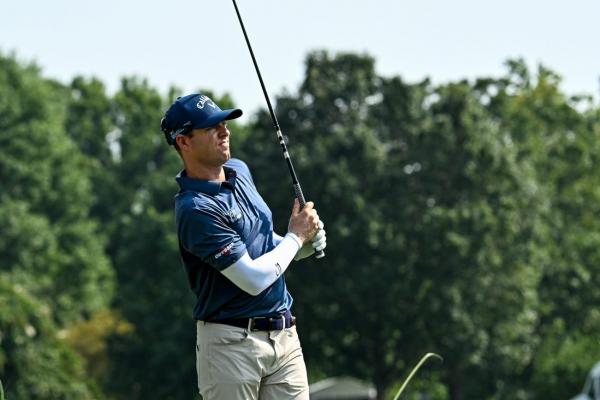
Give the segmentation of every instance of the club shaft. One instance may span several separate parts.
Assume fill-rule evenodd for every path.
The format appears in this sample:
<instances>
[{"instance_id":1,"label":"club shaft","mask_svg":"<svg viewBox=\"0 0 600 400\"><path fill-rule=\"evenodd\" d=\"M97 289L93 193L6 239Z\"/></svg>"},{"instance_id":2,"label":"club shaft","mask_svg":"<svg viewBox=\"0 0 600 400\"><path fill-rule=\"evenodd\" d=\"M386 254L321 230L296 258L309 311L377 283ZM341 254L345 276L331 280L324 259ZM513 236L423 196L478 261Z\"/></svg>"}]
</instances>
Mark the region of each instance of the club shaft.
<instances>
[{"instance_id":1,"label":"club shaft","mask_svg":"<svg viewBox=\"0 0 600 400\"><path fill-rule=\"evenodd\" d=\"M293 184L298 185L298 180L286 146L284 138L282 133L275 113L273 108L257 62L251 45L240 13L236 1L232 0L249 52L261 86L275 130L285 158L291 175ZM305 198L299 199L302 206L305 204Z\"/></svg>"},{"instance_id":2,"label":"club shaft","mask_svg":"<svg viewBox=\"0 0 600 400\"><path fill-rule=\"evenodd\" d=\"M255 69L264 95L273 124L275 130L287 165L290 173L295 194L300 204L301 209L306 203L306 201L296 174L283 135L273 108L257 62L251 45L240 13L237 5L236 0L232 0L249 52ZM316 258L322 258L325 252L321 251L316 254Z\"/></svg>"}]
</instances>

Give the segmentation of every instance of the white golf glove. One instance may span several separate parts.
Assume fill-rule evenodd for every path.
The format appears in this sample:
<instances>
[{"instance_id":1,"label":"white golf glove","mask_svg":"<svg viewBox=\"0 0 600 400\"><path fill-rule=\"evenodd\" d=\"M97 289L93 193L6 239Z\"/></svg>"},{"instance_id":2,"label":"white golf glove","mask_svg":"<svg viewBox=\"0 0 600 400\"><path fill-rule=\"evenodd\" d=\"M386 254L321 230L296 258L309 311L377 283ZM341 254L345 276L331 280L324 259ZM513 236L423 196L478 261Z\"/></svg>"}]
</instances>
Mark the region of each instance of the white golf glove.
<instances>
[{"instance_id":1,"label":"white golf glove","mask_svg":"<svg viewBox=\"0 0 600 400\"><path fill-rule=\"evenodd\" d=\"M294 260L298 261L311 256L316 251L320 251L326 248L326 233L324 229L323 230L324 225L322 221L319 221L319 225L320 229L313 239L309 242L304 244L298 251L294 259Z\"/></svg>"}]
</instances>

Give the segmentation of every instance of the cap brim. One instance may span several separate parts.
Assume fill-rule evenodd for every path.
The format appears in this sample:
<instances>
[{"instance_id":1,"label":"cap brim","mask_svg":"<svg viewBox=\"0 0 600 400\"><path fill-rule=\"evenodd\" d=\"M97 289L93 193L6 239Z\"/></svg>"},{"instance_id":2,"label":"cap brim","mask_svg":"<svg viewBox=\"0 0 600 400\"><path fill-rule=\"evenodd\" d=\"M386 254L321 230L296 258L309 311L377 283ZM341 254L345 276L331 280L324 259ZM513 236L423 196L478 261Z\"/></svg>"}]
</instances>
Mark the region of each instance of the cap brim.
<instances>
[{"instance_id":1,"label":"cap brim","mask_svg":"<svg viewBox=\"0 0 600 400\"><path fill-rule=\"evenodd\" d=\"M201 124L197 125L194 125L194 128L201 129L210 127L216 125L221 122L225 120L230 120L235 119L240 117L243 113L241 109L225 109L227 110L222 110L214 113Z\"/></svg>"}]
</instances>

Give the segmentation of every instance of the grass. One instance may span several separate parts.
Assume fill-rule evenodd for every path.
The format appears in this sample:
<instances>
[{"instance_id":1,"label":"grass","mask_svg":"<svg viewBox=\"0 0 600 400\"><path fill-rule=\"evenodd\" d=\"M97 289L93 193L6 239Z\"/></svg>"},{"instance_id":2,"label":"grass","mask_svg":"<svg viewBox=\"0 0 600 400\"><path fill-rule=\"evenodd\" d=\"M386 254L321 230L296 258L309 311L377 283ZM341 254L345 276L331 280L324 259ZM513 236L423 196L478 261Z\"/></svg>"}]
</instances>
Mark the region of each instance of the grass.
<instances>
[{"instance_id":1,"label":"grass","mask_svg":"<svg viewBox=\"0 0 600 400\"><path fill-rule=\"evenodd\" d=\"M414 375L422 365L422 364L430 358L435 358L443 362L443 361L442 357L437 354L433 353L427 353L421 359L415 367L413 368L395 396L393 400L398 400L406 387Z\"/></svg>"}]
</instances>

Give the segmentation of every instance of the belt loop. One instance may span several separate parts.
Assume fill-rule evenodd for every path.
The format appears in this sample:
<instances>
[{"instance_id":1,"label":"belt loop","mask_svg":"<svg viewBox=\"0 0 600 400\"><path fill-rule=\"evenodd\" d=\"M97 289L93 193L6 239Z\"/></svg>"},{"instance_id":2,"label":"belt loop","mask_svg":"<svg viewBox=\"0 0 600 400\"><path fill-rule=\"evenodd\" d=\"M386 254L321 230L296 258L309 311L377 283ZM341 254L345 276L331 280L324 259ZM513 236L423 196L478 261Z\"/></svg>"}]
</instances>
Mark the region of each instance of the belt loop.
<instances>
[{"instance_id":1,"label":"belt loop","mask_svg":"<svg viewBox=\"0 0 600 400\"><path fill-rule=\"evenodd\" d=\"M286 317L284 313L282 316L282 330L286 329Z\"/></svg>"},{"instance_id":2,"label":"belt loop","mask_svg":"<svg viewBox=\"0 0 600 400\"><path fill-rule=\"evenodd\" d=\"M249 318L248 321L247 331L250 332L252 332L253 318Z\"/></svg>"}]
</instances>

